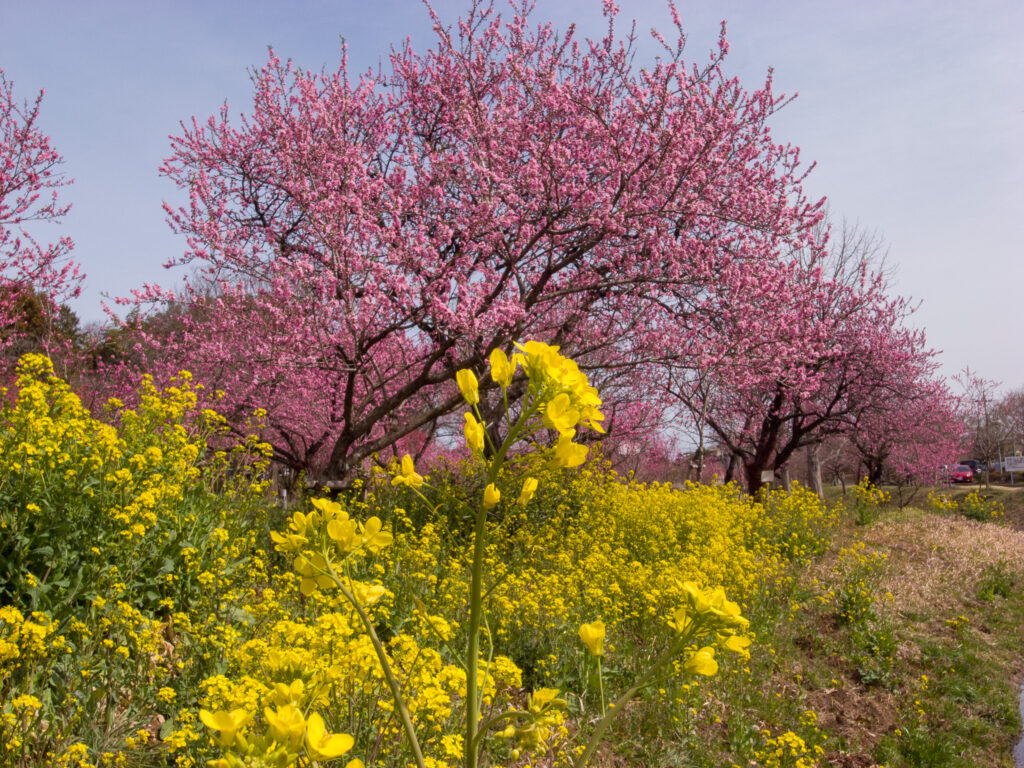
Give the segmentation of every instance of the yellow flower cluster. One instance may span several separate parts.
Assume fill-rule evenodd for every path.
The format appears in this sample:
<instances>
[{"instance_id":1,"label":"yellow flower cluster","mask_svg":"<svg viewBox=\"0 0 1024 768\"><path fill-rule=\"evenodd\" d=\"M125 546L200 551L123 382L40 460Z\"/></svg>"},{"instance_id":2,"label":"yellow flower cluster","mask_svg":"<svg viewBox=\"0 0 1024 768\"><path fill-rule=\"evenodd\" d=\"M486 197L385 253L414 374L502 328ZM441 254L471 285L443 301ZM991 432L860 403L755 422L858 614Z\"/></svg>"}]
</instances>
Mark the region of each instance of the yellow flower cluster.
<instances>
[{"instance_id":1,"label":"yellow flower cluster","mask_svg":"<svg viewBox=\"0 0 1024 768\"><path fill-rule=\"evenodd\" d=\"M773 737L768 734L764 749L756 753L757 764L770 768L817 768L820 758L824 756L824 749L819 745L810 748L803 738L790 730Z\"/></svg>"},{"instance_id":2,"label":"yellow flower cluster","mask_svg":"<svg viewBox=\"0 0 1024 768\"><path fill-rule=\"evenodd\" d=\"M856 504L873 507L884 505L890 501L891 495L873 484L865 477L852 489Z\"/></svg>"},{"instance_id":3,"label":"yellow flower cluster","mask_svg":"<svg viewBox=\"0 0 1024 768\"><path fill-rule=\"evenodd\" d=\"M339 503L326 498L314 498L311 502L315 510L309 513L295 512L288 522L288 530L283 533L270 532L277 550L294 555L293 568L301 576L301 593L307 597L320 589L330 589L338 585L338 566L357 554L376 554L391 544L394 538L389 531L383 530L381 519L373 515L363 523L351 518L348 512ZM369 607L383 596L384 590L378 585L368 585L350 580L345 584L359 599L359 604Z\"/></svg>"},{"instance_id":4,"label":"yellow flower cluster","mask_svg":"<svg viewBox=\"0 0 1024 768\"><path fill-rule=\"evenodd\" d=\"M526 341L510 356L496 349L489 357L491 382L506 393L523 371L526 396L505 410L505 424L483 424L477 375L461 370L456 381L470 407L463 430L474 459L447 487L420 474L409 456L393 472L348 496L311 498L269 533L262 494L266 447L253 437L233 452L210 449L217 414L197 412L197 394L185 375L163 392L145 380L135 408L111 404L109 425L93 418L41 357L25 358L17 395L6 407L0 429L0 480L13 503L0 508L0 524L19 542L32 539L81 578L80 584L29 559L16 563L21 579L0 611L0 726L1 760L16 763L29 753L50 764L84 767L172 762L183 767L310 764L342 759L352 766L461 766L475 746L486 764L527 759L527 753L569 748L568 695L586 651L599 668L606 655L616 662L614 713L635 693L616 645L621 638L646 638L661 661L634 681L639 686L667 673L714 676L724 650L746 657L749 641L741 608L756 594L786 583L792 565L820 551L832 517L814 496L799 489L753 503L732 487L648 485L624 481L596 462L576 475L562 470L583 464L589 449L572 441L582 426L601 432L601 400L577 365L549 345ZM117 713L118 733L98 755L89 728L97 712ZM393 502L421 498L427 513L411 516ZM24 605L51 595L60 601L31 615ZM414 755L406 720L416 733L422 755ZM154 712L167 724L156 739L152 726Z\"/></svg>"},{"instance_id":5,"label":"yellow flower cluster","mask_svg":"<svg viewBox=\"0 0 1024 768\"><path fill-rule=\"evenodd\" d=\"M720 585L742 601L785 574L790 563L819 551L834 517L813 494L798 491L791 496L773 498L771 509L752 503L731 487L689 486L681 491L668 485L625 483L598 467L565 479L540 474L540 486L549 491L538 499L545 514L511 513L502 530L513 529L514 533L495 536L485 564L497 583L490 596L491 629L498 638L528 635L539 637L558 635L564 626L577 626L598 615L610 628L624 622L637 630L658 617L669 616L686 599L681 584L687 581ZM417 565L416 572L432 589L424 598L435 612L465 598L465 582L459 577L461 552L445 552L442 534L433 526L425 526L410 539L403 539L395 556Z\"/></svg>"},{"instance_id":6,"label":"yellow flower cluster","mask_svg":"<svg viewBox=\"0 0 1024 768\"><path fill-rule=\"evenodd\" d=\"M190 687L239 644L240 605L258 604L252 584L266 578L265 560L257 550L249 517L262 507L266 446L252 437L230 452L212 453L208 447L213 417L198 412L196 390L185 373L163 391L147 379L142 382L134 408L112 400L107 406L108 424L92 416L43 356L27 354L18 365L17 390L5 399L0 415L0 481L5 503L0 506L0 556L8 570L0 591L0 711L0 763L75 766L109 766L146 762L157 747L150 731L155 716L174 718L180 702L192 698ZM110 713L124 737L104 737L109 750L92 753L98 711ZM40 608L26 618L26 604ZM42 701L41 709L26 706L34 700Z\"/></svg>"},{"instance_id":7,"label":"yellow flower cluster","mask_svg":"<svg viewBox=\"0 0 1024 768\"><path fill-rule=\"evenodd\" d=\"M517 760L524 750L531 751L546 751L553 738L565 736L563 725L565 718L564 713L567 707L567 701L559 696L560 690L552 688L539 688L528 695L522 723L518 725L509 725L497 734L498 738L513 740L516 745L510 752L511 760Z\"/></svg>"},{"instance_id":8,"label":"yellow flower cluster","mask_svg":"<svg viewBox=\"0 0 1024 768\"><path fill-rule=\"evenodd\" d=\"M350 751L355 741L350 734L329 732L321 715L315 712L307 715L300 702L292 701L286 692L287 703L264 708L265 732L258 734L251 733L248 727L253 718L251 713L243 709L210 711L202 709L199 714L201 722L215 732L218 745L226 749L224 757L209 761L210 768L243 768L254 765L274 765L285 766L294 764L303 751L309 760L316 762L336 759ZM363 762L357 758L348 762L346 768L363 768Z\"/></svg>"},{"instance_id":9,"label":"yellow flower cluster","mask_svg":"<svg viewBox=\"0 0 1024 768\"><path fill-rule=\"evenodd\" d=\"M0 611L0 677L12 676L15 667L46 656L49 649L48 640L54 632L53 623L47 615L39 613L33 613L28 621L20 610L12 606L1 606Z\"/></svg>"},{"instance_id":10,"label":"yellow flower cluster","mask_svg":"<svg viewBox=\"0 0 1024 768\"><path fill-rule=\"evenodd\" d=\"M998 520L1004 518L1005 512L1002 502L997 499L986 497L977 488L961 499L958 506L961 513L973 520L984 521Z\"/></svg>"},{"instance_id":11,"label":"yellow flower cluster","mask_svg":"<svg viewBox=\"0 0 1024 768\"><path fill-rule=\"evenodd\" d=\"M579 426L583 425L600 433L605 432L601 424L605 417L600 410L601 399L575 361L560 354L558 347L531 340L514 346L519 350L510 357L501 349L494 349L489 356L491 380L500 387L505 396L519 368L523 369L527 377L527 396L518 422L509 426L509 437L512 442L531 439L542 427L558 434L554 444L545 451L535 445L535 455L546 455L550 468L571 468L580 466L586 459L588 447L573 442ZM479 381L471 369L457 371L456 379L461 395L472 409L464 414L464 434L467 444L475 456L481 455L489 438L478 407L480 402ZM491 486L486 504L496 506L498 490ZM533 493L525 485L519 501L524 505ZM406 472L403 459L403 477Z\"/></svg>"},{"instance_id":12,"label":"yellow flower cluster","mask_svg":"<svg viewBox=\"0 0 1024 768\"><path fill-rule=\"evenodd\" d=\"M229 717L246 726L261 720L268 729L278 707L291 706L302 712L314 707L324 713L330 712L335 722L355 723L352 731L371 735L360 745L377 744L377 761L384 761L394 753L402 754L401 733L390 715L393 706L376 653L352 611L327 611L310 620L281 619L262 634L242 644L232 658L230 676L213 676L204 681L202 703L207 715L199 714L204 724L217 731L208 721L215 715L223 719ZM450 624L441 617L421 613L410 634L399 633L388 642L388 660L402 681L408 704L427 752L441 766L461 755L461 748L452 753L453 739L459 739L457 713L465 694L466 678L462 668L444 661L443 655L427 643L450 636ZM498 692L518 688L522 681L518 668L506 657L498 656L491 660L482 692L486 701L494 701ZM292 747L300 746L301 736L297 722ZM227 746L222 735L213 737L221 747ZM257 741L259 748L269 747L269 740ZM228 751L221 759L232 760ZM414 636L422 632L428 639Z\"/></svg>"},{"instance_id":13,"label":"yellow flower cluster","mask_svg":"<svg viewBox=\"0 0 1024 768\"><path fill-rule=\"evenodd\" d=\"M934 512L942 512L953 511L957 509L957 503L949 495L935 489L930 489L927 498L927 504L929 509Z\"/></svg>"}]
</instances>

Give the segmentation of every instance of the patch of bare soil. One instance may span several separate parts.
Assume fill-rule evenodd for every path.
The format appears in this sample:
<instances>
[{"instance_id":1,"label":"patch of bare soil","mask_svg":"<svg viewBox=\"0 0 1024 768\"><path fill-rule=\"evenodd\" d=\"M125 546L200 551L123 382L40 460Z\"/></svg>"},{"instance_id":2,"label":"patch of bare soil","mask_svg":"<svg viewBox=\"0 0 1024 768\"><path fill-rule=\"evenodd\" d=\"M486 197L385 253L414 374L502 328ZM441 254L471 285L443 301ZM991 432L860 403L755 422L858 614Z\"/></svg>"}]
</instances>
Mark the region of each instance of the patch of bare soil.
<instances>
[{"instance_id":1,"label":"patch of bare soil","mask_svg":"<svg viewBox=\"0 0 1024 768\"><path fill-rule=\"evenodd\" d=\"M809 692L808 701L819 715L819 723L829 731L840 734L855 743L874 743L882 733L892 730L897 722L898 711L891 695L882 688L862 689L844 687L822 689Z\"/></svg>"}]
</instances>

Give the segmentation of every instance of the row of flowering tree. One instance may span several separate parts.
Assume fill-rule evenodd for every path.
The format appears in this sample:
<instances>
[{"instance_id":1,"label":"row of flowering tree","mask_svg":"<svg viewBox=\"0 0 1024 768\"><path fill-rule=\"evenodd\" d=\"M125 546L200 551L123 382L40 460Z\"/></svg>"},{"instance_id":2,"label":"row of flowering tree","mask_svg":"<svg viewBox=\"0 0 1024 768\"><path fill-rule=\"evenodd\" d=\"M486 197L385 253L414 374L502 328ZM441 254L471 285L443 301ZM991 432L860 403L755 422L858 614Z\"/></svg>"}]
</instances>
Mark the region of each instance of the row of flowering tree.
<instances>
[{"instance_id":1,"label":"row of flowering tree","mask_svg":"<svg viewBox=\"0 0 1024 768\"><path fill-rule=\"evenodd\" d=\"M236 424L256 407L266 407L269 440L282 463L343 479L366 458L442 419L460 402L451 381L459 368L481 369L489 351L525 337L544 338L576 357L611 398L606 427L622 432L647 426L637 417L658 414L663 392L645 390L636 371L701 344L706 315L718 311L716 287L726 275L773 275L785 266L778 254L811 246L819 206L805 201L796 149L775 142L766 124L781 102L769 83L751 93L722 72L726 42L702 65L684 63L682 28L650 69L634 68L635 36L615 33L615 8L608 3L608 36L593 42L530 23L526 5L503 20L490 4L478 4L451 30L435 17L436 46L420 54L407 45L393 51L381 71L352 77L343 59L337 72L308 73L274 56L257 74L252 110L234 123L227 112L184 126L162 171L188 193L188 205L167 211L173 227L187 236L188 251L177 263L195 266L200 279L175 292L149 286L134 298L140 305L186 305L171 333L149 334L147 367L186 368L226 395L220 406Z\"/></svg>"},{"instance_id":2,"label":"row of flowering tree","mask_svg":"<svg viewBox=\"0 0 1024 768\"><path fill-rule=\"evenodd\" d=\"M848 441L874 483L880 481L885 468L901 476L933 482L937 468L954 460L960 431L955 402L936 375L935 353L926 347L923 334L908 323L913 307L903 298L891 296L883 263L876 255L877 240L845 224L825 249L795 253L788 270L728 286L713 324L707 326L701 348L710 351L696 366L679 357L667 367L667 389L696 426L732 457L748 488L755 493L766 479L784 471L800 449L815 450L823 440L840 437Z\"/></svg>"},{"instance_id":3,"label":"row of flowering tree","mask_svg":"<svg viewBox=\"0 0 1024 768\"><path fill-rule=\"evenodd\" d=\"M188 195L186 205L167 208L169 222L188 242L183 255L167 266L190 266L193 275L174 291L149 284L128 300L112 358L136 374L191 370L238 434L246 434L254 410L265 409L265 434L279 463L326 480L346 480L370 457L383 451L420 452L445 444L445 431L458 430L456 370L483 371L490 352L526 337L543 339L573 356L605 395L602 427L611 443L635 451L680 415L739 459L749 488L756 492L764 470L783 468L797 450L831 435L853 431L867 435L880 414L910 413L900 405L927 391L933 363L921 335L907 328L908 307L866 263L830 254L821 203L807 201L797 149L774 140L767 123L786 98L773 93L771 78L751 92L723 71L726 37L701 63L685 62L683 28L673 6L674 38L653 35L662 52L649 68L638 68L636 32L619 33L615 4L606 1L607 35L594 41L531 22L528 3L517 5L503 18L491 2L477 2L453 28L434 15L436 45L424 53L401 45L377 71L353 76L343 56L337 71L308 72L273 54L255 75L252 107L233 119L226 105L218 115L184 124L161 171ZM73 267L61 261L71 242L41 248L25 234L11 243L12 225L63 215L54 193L63 180L52 171L59 160L35 125L38 103L17 110L4 80L7 107L6 142L36 149L21 192L3 191L0 222L11 285L45 285L49 296L78 287ZM485 423L524 394L521 382L503 393L484 387L479 404ZM116 381L106 372L96 387Z\"/></svg>"}]
</instances>

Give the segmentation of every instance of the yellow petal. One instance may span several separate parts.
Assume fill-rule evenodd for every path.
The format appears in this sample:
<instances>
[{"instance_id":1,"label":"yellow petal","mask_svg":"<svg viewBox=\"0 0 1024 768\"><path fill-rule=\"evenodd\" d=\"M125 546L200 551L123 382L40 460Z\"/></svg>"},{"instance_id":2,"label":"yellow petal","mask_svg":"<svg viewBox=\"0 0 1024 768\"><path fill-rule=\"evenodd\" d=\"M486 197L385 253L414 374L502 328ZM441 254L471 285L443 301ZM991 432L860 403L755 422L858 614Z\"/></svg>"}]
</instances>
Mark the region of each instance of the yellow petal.
<instances>
[{"instance_id":1,"label":"yellow petal","mask_svg":"<svg viewBox=\"0 0 1024 768\"><path fill-rule=\"evenodd\" d=\"M507 388L510 384L514 375L516 364L515 355L511 361L503 350L496 348L491 353L489 358L492 380L503 388Z\"/></svg>"},{"instance_id":2,"label":"yellow petal","mask_svg":"<svg viewBox=\"0 0 1024 768\"><path fill-rule=\"evenodd\" d=\"M484 427L475 417L472 413L466 412L464 415L465 422L464 431L465 438L472 451L477 452L482 452L484 448Z\"/></svg>"},{"instance_id":3,"label":"yellow petal","mask_svg":"<svg viewBox=\"0 0 1024 768\"><path fill-rule=\"evenodd\" d=\"M409 454L405 454L401 461L401 470L403 475L407 477L415 472L415 465L413 459Z\"/></svg>"},{"instance_id":4,"label":"yellow petal","mask_svg":"<svg viewBox=\"0 0 1024 768\"><path fill-rule=\"evenodd\" d=\"M728 650L743 656L749 659L749 648L751 641L749 637L737 635L732 635L726 639L722 645Z\"/></svg>"},{"instance_id":5,"label":"yellow petal","mask_svg":"<svg viewBox=\"0 0 1024 768\"><path fill-rule=\"evenodd\" d=\"M529 476L524 481L520 496L516 502L522 506L526 506L532 498L538 486L538 480Z\"/></svg>"},{"instance_id":6,"label":"yellow petal","mask_svg":"<svg viewBox=\"0 0 1024 768\"><path fill-rule=\"evenodd\" d=\"M716 674L718 670L718 665L714 658L714 649L710 647L704 647L690 656L684 664L685 671L695 674L708 676L712 676Z\"/></svg>"},{"instance_id":7,"label":"yellow petal","mask_svg":"<svg viewBox=\"0 0 1024 768\"><path fill-rule=\"evenodd\" d=\"M328 734L323 718L317 713L312 713L306 724L306 741L308 750L316 760L330 760L338 757L349 751L354 743L353 736L346 734Z\"/></svg>"}]
</instances>

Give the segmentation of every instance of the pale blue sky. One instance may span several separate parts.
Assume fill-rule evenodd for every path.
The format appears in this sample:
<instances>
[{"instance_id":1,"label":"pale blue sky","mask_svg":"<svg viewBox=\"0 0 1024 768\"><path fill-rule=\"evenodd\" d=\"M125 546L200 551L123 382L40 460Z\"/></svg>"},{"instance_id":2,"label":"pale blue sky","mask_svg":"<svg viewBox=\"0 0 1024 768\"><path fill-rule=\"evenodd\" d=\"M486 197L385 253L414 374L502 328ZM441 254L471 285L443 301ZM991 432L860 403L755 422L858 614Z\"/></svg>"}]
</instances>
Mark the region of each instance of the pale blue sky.
<instances>
[{"instance_id":1,"label":"pale blue sky","mask_svg":"<svg viewBox=\"0 0 1024 768\"><path fill-rule=\"evenodd\" d=\"M732 47L727 68L753 89L774 66L776 90L800 95L773 120L776 138L801 146L803 160L819 164L806 184L814 196L829 196L833 212L879 232L888 241L897 290L922 302L916 317L950 375L966 365L1012 389L1024 386L1024 360L1020 340L1024 317L1024 4L1018 0L926 1L705 0L678 4L689 37L688 58L704 58L725 18ZM336 68L344 35L355 71L375 64L391 45L409 35L420 49L432 43L429 19L419 0L334 0L211 2L0 0L0 65L23 98L46 88L42 119L75 182L65 198L75 206L62 229L76 241L75 257L88 274L85 292L74 308L84 320L101 320L100 294L124 295L144 281L175 284L181 276L160 266L185 246L166 226L160 202L177 194L156 172L180 120L211 115L226 98L234 115L250 107L249 69L265 62L267 45L306 68ZM536 19L552 19L560 28L575 20L584 34L601 35L600 0L537 0ZM654 54L647 31L652 25L670 33L669 15L660 0L619 0L623 19L638 19L643 64ZM439 0L433 6L453 22L468 2Z\"/></svg>"}]
</instances>

